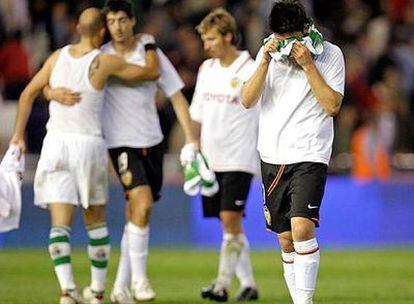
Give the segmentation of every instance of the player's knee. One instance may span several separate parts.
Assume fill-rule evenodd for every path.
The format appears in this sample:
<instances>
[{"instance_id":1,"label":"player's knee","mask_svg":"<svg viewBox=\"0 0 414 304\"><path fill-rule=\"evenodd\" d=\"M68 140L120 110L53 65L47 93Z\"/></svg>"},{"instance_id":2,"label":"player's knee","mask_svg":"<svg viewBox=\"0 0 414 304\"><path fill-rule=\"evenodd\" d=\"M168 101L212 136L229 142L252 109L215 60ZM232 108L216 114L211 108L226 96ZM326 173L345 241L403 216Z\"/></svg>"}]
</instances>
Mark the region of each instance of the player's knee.
<instances>
[{"instance_id":1,"label":"player's knee","mask_svg":"<svg viewBox=\"0 0 414 304\"><path fill-rule=\"evenodd\" d=\"M293 240L289 238L282 236L279 235L278 238L280 246L282 251L287 253L295 251L294 250Z\"/></svg>"},{"instance_id":2,"label":"player's knee","mask_svg":"<svg viewBox=\"0 0 414 304\"><path fill-rule=\"evenodd\" d=\"M292 231L293 237L295 241L302 241L310 239L314 237L314 228L308 225L299 223L297 224L292 226Z\"/></svg>"},{"instance_id":3,"label":"player's knee","mask_svg":"<svg viewBox=\"0 0 414 304\"><path fill-rule=\"evenodd\" d=\"M84 211L84 220L85 224L89 226L98 224L104 222L105 222L105 207L103 206L90 206L89 208Z\"/></svg>"}]
</instances>

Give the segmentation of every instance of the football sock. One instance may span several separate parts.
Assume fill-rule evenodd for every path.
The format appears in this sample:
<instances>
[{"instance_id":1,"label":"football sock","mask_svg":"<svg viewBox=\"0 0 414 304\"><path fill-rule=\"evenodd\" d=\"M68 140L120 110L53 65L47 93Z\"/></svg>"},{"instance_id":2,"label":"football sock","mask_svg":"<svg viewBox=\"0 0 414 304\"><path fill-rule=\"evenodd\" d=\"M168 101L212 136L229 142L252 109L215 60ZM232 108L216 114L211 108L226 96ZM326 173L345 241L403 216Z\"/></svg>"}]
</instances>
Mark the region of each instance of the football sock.
<instances>
[{"instance_id":1,"label":"football sock","mask_svg":"<svg viewBox=\"0 0 414 304\"><path fill-rule=\"evenodd\" d=\"M297 303L295 301L296 296L295 277L294 260L295 256L295 252L292 252L286 253L282 251L281 256L283 266L284 274L284 278L290 294L292 299L293 303Z\"/></svg>"},{"instance_id":2,"label":"football sock","mask_svg":"<svg viewBox=\"0 0 414 304\"><path fill-rule=\"evenodd\" d=\"M91 284L90 286L92 291L99 293L104 291L106 282L108 261L110 253L110 242L107 228L105 223L99 225L87 227L89 239L88 248L88 253L91 263Z\"/></svg>"},{"instance_id":3,"label":"football sock","mask_svg":"<svg viewBox=\"0 0 414 304\"><path fill-rule=\"evenodd\" d=\"M294 242L295 253L294 262L295 277L296 289L296 304L311 304L315 288L319 264L320 256L318 244L316 238L314 238L306 241Z\"/></svg>"},{"instance_id":4,"label":"football sock","mask_svg":"<svg viewBox=\"0 0 414 304\"><path fill-rule=\"evenodd\" d=\"M236 267L236 275L240 282L241 287L255 287L256 285L254 278L253 273L250 257L250 247L249 242L246 236L243 233L238 235L238 237L243 243L243 248L240 254L239 260Z\"/></svg>"},{"instance_id":5,"label":"football sock","mask_svg":"<svg viewBox=\"0 0 414 304\"><path fill-rule=\"evenodd\" d=\"M228 233L224 233L222 242L221 246L219 262L219 271L217 279L216 284L219 288L224 288L228 290L230 286L232 279L235 275L236 267L239 261L240 255L242 251L245 244L241 238L237 235L230 234Z\"/></svg>"},{"instance_id":6,"label":"football sock","mask_svg":"<svg viewBox=\"0 0 414 304\"><path fill-rule=\"evenodd\" d=\"M49 244L48 249L52 260L54 265L55 272L59 282L62 291L71 291L76 289L71 262L71 257L70 234L71 230L70 227L64 226L52 226L50 230L49 239Z\"/></svg>"},{"instance_id":7,"label":"football sock","mask_svg":"<svg viewBox=\"0 0 414 304\"><path fill-rule=\"evenodd\" d=\"M119 262L114 285L114 289L125 289L129 288L130 284L130 277L131 273L130 268L130 261L128 245L128 232L127 225L125 225L124 230L121 241L120 248L120 255Z\"/></svg>"},{"instance_id":8,"label":"football sock","mask_svg":"<svg viewBox=\"0 0 414 304\"><path fill-rule=\"evenodd\" d=\"M149 226L143 227L143 228L133 224L132 222L127 223L128 235L128 250L130 259L131 271L131 275L132 283L134 283L146 278L147 278L147 268L146 270L147 262L149 239Z\"/></svg>"}]
</instances>

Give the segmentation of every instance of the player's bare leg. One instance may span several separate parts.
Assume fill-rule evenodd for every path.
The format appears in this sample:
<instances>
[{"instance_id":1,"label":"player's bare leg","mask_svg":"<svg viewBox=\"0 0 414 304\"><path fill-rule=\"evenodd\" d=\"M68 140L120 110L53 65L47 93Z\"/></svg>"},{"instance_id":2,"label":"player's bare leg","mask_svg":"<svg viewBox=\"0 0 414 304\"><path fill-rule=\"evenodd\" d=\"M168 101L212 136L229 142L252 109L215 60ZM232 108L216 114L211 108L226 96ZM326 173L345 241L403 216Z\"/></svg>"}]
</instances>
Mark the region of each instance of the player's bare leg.
<instances>
[{"instance_id":1,"label":"player's bare leg","mask_svg":"<svg viewBox=\"0 0 414 304\"><path fill-rule=\"evenodd\" d=\"M295 251L294 264L296 289L296 300L295 304L311 304L315 288L320 259L319 248L315 235L315 224L309 219L301 217L295 217L291 219L293 240Z\"/></svg>"},{"instance_id":2,"label":"player's bare leg","mask_svg":"<svg viewBox=\"0 0 414 304\"><path fill-rule=\"evenodd\" d=\"M53 203L49 205L49 209L51 218L51 226L49 238L49 252L53 262L56 275L57 276L62 293L60 299L60 304L72 304L81 303L81 299L78 293L74 279L71 261L71 251L70 238L71 228L70 228L73 218L74 210L74 206L68 203Z\"/></svg>"},{"instance_id":3,"label":"player's bare leg","mask_svg":"<svg viewBox=\"0 0 414 304\"><path fill-rule=\"evenodd\" d=\"M88 249L88 253L91 263L91 284L83 290L83 296L86 301L91 304L99 304L103 302L103 297L107 275L107 266L110 253L110 244L109 235L105 220L105 206L90 206L88 209L84 210L84 220L88 233L89 238Z\"/></svg>"}]
</instances>

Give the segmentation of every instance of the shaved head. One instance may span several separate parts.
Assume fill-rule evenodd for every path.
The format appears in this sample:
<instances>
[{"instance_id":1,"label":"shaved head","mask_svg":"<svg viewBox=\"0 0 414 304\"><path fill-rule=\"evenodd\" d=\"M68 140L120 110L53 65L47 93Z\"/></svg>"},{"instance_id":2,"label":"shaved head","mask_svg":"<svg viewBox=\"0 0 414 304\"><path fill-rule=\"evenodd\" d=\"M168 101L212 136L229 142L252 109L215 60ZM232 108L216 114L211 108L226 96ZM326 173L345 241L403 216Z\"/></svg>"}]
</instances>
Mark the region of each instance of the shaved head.
<instances>
[{"instance_id":1,"label":"shaved head","mask_svg":"<svg viewBox=\"0 0 414 304\"><path fill-rule=\"evenodd\" d=\"M98 34L99 31L103 26L102 18L100 10L96 8L86 8L81 14L79 18L78 24L80 35L86 37L92 37Z\"/></svg>"}]
</instances>

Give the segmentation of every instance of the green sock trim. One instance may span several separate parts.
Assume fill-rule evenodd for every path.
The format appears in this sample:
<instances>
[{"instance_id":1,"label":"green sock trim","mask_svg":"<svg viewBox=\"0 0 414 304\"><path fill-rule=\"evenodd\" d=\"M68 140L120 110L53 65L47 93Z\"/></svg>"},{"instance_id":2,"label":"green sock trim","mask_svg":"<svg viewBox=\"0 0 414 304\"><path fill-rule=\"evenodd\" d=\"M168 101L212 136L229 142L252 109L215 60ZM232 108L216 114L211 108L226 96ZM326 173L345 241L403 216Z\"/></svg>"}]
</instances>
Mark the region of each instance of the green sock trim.
<instances>
[{"instance_id":1,"label":"green sock trim","mask_svg":"<svg viewBox=\"0 0 414 304\"><path fill-rule=\"evenodd\" d=\"M87 229L87 231L91 231L96 229L100 229L101 228L106 227L106 223L99 223L101 224L91 225L90 225L86 227Z\"/></svg>"},{"instance_id":2,"label":"green sock trim","mask_svg":"<svg viewBox=\"0 0 414 304\"><path fill-rule=\"evenodd\" d=\"M71 259L70 256L63 256L65 257L61 257L53 260L53 264L56 266L63 264L67 264L71 263Z\"/></svg>"},{"instance_id":3,"label":"green sock trim","mask_svg":"<svg viewBox=\"0 0 414 304\"><path fill-rule=\"evenodd\" d=\"M69 243L69 237L67 236L58 236L56 237L50 238L49 240L49 244L58 243L62 242Z\"/></svg>"},{"instance_id":4,"label":"green sock trim","mask_svg":"<svg viewBox=\"0 0 414 304\"><path fill-rule=\"evenodd\" d=\"M108 261L103 261L91 260L92 267L93 266L97 268L106 268L108 263Z\"/></svg>"},{"instance_id":5,"label":"green sock trim","mask_svg":"<svg viewBox=\"0 0 414 304\"><path fill-rule=\"evenodd\" d=\"M106 237L99 239L89 239L89 245L93 246L97 246L108 245L110 242L109 236L106 236Z\"/></svg>"}]
</instances>

